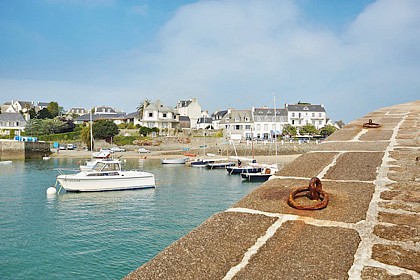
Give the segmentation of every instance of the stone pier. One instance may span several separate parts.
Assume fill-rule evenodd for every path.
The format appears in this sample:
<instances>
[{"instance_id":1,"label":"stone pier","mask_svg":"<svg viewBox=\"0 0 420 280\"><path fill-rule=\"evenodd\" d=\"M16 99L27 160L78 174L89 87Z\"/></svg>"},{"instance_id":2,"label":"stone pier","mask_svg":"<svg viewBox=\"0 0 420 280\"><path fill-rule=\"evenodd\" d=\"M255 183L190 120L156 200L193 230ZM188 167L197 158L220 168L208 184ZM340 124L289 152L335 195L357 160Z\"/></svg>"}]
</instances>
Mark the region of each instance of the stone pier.
<instances>
[{"instance_id":1,"label":"stone pier","mask_svg":"<svg viewBox=\"0 0 420 280\"><path fill-rule=\"evenodd\" d=\"M50 148L50 144L45 142L28 142L9 140L0 140L0 160L22 159L41 158L45 155L50 155L51 153Z\"/></svg>"},{"instance_id":2,"label":"stone pier","mask_svg":"<svg viewBox=\"0 0 420 280\"><path fill-rule=\"evenodd\" d=\"M304 154L278 172L275 177L265 183L226 211L214 215L194 230L168 247L153 259L128 275L125 279L420 279L420 100L380 109L350 123L343 129L333 134L313 151ZM298 187L307 186L311 177L321 178L323 190L329 194L329 202L326 208L319 210L297 210L288 205L289 194ZM362 127L370 119L381 126L376 128Z\"/></svg>"}]
</instances>

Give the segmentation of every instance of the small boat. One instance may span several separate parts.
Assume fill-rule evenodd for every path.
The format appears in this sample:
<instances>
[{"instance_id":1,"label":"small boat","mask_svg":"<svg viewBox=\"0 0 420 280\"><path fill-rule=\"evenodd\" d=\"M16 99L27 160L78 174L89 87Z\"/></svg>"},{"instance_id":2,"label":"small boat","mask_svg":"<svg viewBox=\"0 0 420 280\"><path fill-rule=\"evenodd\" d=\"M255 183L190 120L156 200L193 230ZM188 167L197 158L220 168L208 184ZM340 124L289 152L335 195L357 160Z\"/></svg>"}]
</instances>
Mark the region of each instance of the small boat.
<instances>
[{"instance_id":1,"label":"small boat","mask_svg":"<svg viewBox=\"0 0 420 280\"><path fill-rule=\"evenodd\" d=\"M262 171L263 167L263 165L257 163L255 159L240 157L230 157L236 159L237 159L237 165L235 166L230 166L226 167L226 169L229 175L235 174L248 173L257 173ZM242 164L242 161L248 161L250 162L246 164Z\"/></svg>"},{"instance_id":2,"label":"small boat","mask_svg":"<svg viewBox=\"0 0 420 280\"><path fill-rule=\"evenodd\" d=\"M111 154L110 150L105 150L101 151L92 153L92 155L94 158L103 159L108 158L112 155Z\"/></svg>"},{"instance_id":3,"label":"small boat","mask_svg":"<svg viewBox=\"0 0 420 280\"><path fill-rule=\"evenodd\" d=\"M241 173L241 177L245 180L253 182L260 181L266 181L279 170L277 166L276 165L272 165L270 166L264 167L262 171L261 172L253 173Z\"/></svg>"},{"instance_id":4,"label":"small boat","mask_svg":"<svg viewBox=\"0 0 420 280\"><path fill-rule=\"evenodd\" d=\"M248 164L250 165L238 166L232 166L226 167L226 169L229 175L234 174L251 173L255 173L262 172L263 168L263 167L256 165Z\"/></svg>"},{"instance_id":5,"label":"small boat","mask_svg":"<svg viewBox=\"0 0 420 280\"><path fill-rule=\"evenodd\" d=\"M61 174L57 176L57 181L67 192L87 192L104 191L125 190L151 188L155 188L155 179L154 174L147 172L134 170L128 171L123 171L121 168L121 162L118 160L97 160L96 164L91 170L83 171L73 174L64 174L62 170L57 169Z\"/></svg>"},{"instance_id":6,"label":"small boat","mask_svg":"<svg viewBox=\"0 0 420 280\"><path fill-rule=\"evenodd\" d=\"M51 158L49 156L45 155L45 157L44 155L42 159L44 160L48 160Z\"/></svg>"},{"instance_id":7,"label":"small boat","mask_svg":"<svg viewBox=\"0 0 420 280\"><path fill-rule=\"evenodd\" d=\"M196 159L192 161L190 161L190 166L193 167L206 167L207 164L214 163L215 161L215 159Z\"/></svg>"},{"instance_id":8,"label":"small boat","mask_svg":"<svg viewBox=\"0 0 420 280\"><path fill-rule=\"evenodd\" d=\"M184 158L169 158L161 159L161 163L164 164L184 164L190 159L182 157Z\"/></svg>"},{"instance_id":9,"label":"small boat","mask_svg":"<svg viewBox=\"0 0 420 280\"><path fill-rule=\"evenodd\" d=\"M231 162L227 161L229 162L216 162L207 164L206 167L209 169L224 169L231 166L235 166L235 162Z\"/></svg>"},{"instance_id":10,"label":"small boat","mask_svg":"<svg viewBox=\"0 0 420 280\"><path fill-rule=\"evenodd\" d=\"M0 161L0 165L5 165L12 164L12 161Z\"/></svg>"}]
</instances>

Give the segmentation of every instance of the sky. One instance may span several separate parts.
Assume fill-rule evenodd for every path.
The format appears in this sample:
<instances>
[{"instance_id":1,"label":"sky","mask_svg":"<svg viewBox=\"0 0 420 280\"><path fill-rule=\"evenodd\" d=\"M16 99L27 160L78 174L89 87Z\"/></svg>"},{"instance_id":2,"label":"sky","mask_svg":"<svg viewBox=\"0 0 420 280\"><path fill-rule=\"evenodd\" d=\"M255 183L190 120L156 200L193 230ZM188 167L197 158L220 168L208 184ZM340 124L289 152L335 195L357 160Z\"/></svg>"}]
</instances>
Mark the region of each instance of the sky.
<instances>
[{"instance_id":1,"label":"sky","mask_svg":"<svg viewBox=\"0 0 420 280\"><path fill-rule=\"evenodd\" d=\"M229 108L242 109L265 106L283 108L285 103L294 104L300 101L324 105L329 118L335 121L342 120L347 123L380 108L420 99L420 0L207 0L203 1L183 0L18 0L0 0L0 102L15 100L48 102L55 101L66 110L75 107L110 106L128 113L134 112L144 99L160 100L166 105L174 107L178 101L196 97L203 110L212 112Z\"/></svg>"}]
</instances>

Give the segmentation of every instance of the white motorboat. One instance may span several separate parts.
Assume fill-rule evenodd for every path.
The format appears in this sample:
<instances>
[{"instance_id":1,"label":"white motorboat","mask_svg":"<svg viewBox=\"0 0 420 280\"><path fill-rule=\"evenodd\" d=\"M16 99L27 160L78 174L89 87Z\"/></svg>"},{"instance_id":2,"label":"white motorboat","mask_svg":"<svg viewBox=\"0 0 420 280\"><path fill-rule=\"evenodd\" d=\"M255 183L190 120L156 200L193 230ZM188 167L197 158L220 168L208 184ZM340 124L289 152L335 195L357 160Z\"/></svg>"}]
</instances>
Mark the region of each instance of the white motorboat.
<instances>
[{"instance_id":1,"label":"white motorboat","mask_svg":"<svg viewBox=\"0 0 420 280\"><path fill-rule=\"evenodd\" d=\"M83 171L73 174L64 174L61 170L61 174L56 177L58 182L66 191L73 192L87 192L100 191L123 190L134 189L151 188L155 188L155 179L154 174L147 172L134 170L128 171L123 171L121 168L121 162L118 160L105 160L98 160L93 168L87 171Z\"/></svg>"},{"instance_id":2,"label":"white motorboat","mask_svg":"<svg viewBox=\"0 0 420 280\"><path fill-rule=\"evenodd\" d=\"M188 158L183 157L181 158L167 158L161 159L161 163L164 164L184 164L190 159Z\"/></svg>"},{"instance_id":3,"label":"white motorboat","mask_svg":"<svg viewBox=\"0 0 420 280\"><path fill-rule=\"evenodd\" d=\"M12 161L8 160L9 161L0 161L0 165L5 165L12 164Z\"/></svg>"}]
</instances>

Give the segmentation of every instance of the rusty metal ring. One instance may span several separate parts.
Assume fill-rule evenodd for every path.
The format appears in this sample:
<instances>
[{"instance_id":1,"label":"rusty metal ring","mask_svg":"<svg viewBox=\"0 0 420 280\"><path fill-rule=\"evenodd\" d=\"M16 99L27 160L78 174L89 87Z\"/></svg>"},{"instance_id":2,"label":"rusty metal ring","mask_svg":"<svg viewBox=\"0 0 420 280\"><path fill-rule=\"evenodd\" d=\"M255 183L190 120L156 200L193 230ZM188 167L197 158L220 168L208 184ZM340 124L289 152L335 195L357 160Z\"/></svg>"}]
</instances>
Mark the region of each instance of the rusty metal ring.
<instances>
[{"instance_id":1,"label":"rusty metal ring","mask_svg":"<svg viewBox=\"0 0 420 280\"><path fill-rule=\"evenodd\" d=\"M371 120L370 118L368 123L364 123L363 126L365 128L377 128L381 126L381 125L377 123L373 123L372 118Z\"/></svg>"},{"instance_id":2,"label":"rusty metal ring","mask_svg":"<svg viewBox=\"0 0 420 280\"><path fill-rule=\"evenodd\" d=\"M301 187L290 193L288 201L288 204L292 207L299 210L319 210L324 208L328 205L329 199L329 194L323 191L320 191L321 197L320 195L321 201L313 205L307 206L302 205L298 204L295 200L296 195L299 193L309 191L309 187Z\"/></svg>"},{"instance_id":3,"label":"rusty metal ring","mask_svg":"<svg viewBox=\"0 0 420 280\"><path fill-rule=\"evenodd\" d=\"M322 209L326 207L329 201L329 195L322 190L322 184L320 179L316 177L310 178L309 187L301 187L291 192L289 196L288 203L290 206L299 210L317 210ZM306 206L298 204L295 199L297 194L304 192L308 192L307 196L312 200L321 200L318 203L311 205Z\"/></svg>"}]
</instances>

